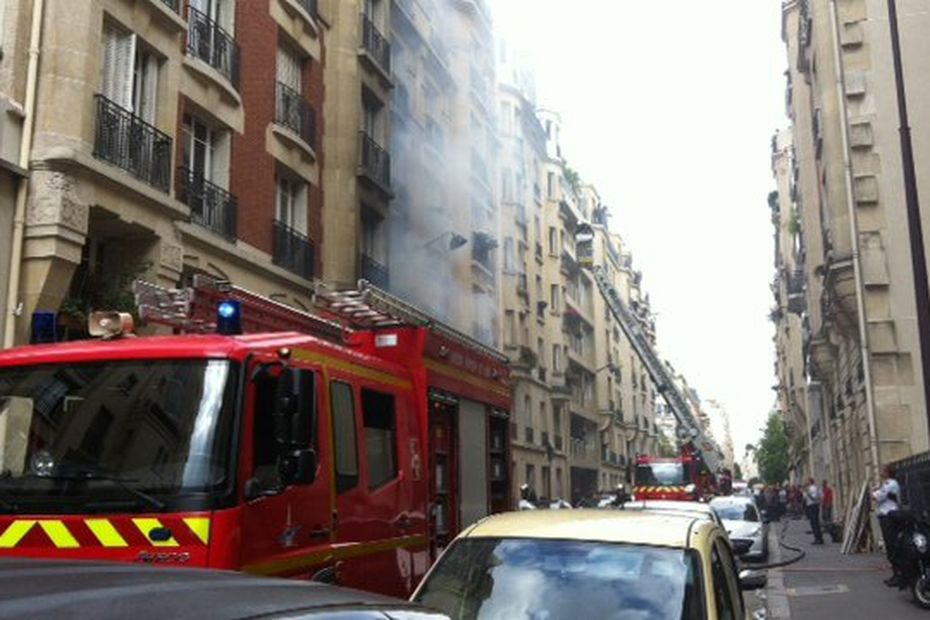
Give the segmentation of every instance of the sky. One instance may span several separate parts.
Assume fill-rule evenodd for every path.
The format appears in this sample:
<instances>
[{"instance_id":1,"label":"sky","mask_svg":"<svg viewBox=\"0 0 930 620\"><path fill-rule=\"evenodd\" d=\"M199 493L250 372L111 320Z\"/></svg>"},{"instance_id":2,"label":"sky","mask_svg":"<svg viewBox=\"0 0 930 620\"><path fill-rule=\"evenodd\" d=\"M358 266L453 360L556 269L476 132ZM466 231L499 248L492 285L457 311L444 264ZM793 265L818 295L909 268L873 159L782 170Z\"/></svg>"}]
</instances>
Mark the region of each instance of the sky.
<instances>
[{"instance_id":1,"label":"sky","mask_svg":"<svg viewBox=\"0 0 930 620\"><path fill-rule=\"evenodd\" d=\"M787 124L784 105L786 54L781 38L781 16L779 0L718 0L712 3L685 0L489 0L499 32L535 72L539 105L559 112L562 119L562 149L569 165L595 186L613 214L610 226L624 237L656 312L659 350L703 397L717 400L728 410L738 459L747 443L756 443L775 398L773 326L766 318L774 300L769 288L774 272L773 234L766 198L774 186L770 165L770 141L774 132Z\"/></svg>"}]
</instances>

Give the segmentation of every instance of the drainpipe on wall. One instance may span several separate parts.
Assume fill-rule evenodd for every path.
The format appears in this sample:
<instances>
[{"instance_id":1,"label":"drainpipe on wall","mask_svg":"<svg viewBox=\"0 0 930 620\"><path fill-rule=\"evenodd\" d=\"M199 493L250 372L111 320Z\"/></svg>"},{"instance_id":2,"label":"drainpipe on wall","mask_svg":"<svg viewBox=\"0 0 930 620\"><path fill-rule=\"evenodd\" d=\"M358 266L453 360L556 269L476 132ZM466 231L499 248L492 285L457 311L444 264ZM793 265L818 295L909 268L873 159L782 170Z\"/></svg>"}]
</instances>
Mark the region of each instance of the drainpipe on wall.
<instances>
[{"instance_id":1,"label":"drainpipe on wall","mask_svg":"<svg viewBox=\"0 0 930 620\"><path fill-rule=\"evenodd\" d=\"M6 318L2 344L2 348L12 347L15 341L21 271L21 267L24 239L25 217L28 195L29 177L19 179L14 213L12 246L10 256L10 272L7 293L7 305L11 310ZM23 126L20 148L19 166L27 170L30 164L33 132L35 120L38 68L41 50L41 41L44 10L44 0L34 0L31 25Z\"/></svg>"},{"instance_id":2,"label":"drainpipe on wall","mask_svg":"<svg viewBox=\"0 0 930 620\"><path fill-rule=\"evenodd\" d=\"M869 448L872 466L871 471L865 471L867 478L871 477L874 483L880 482L880 470L881 466L874 400L874 392L870 362L870 354L864 298L856 207L853 192L852 167L849 145L849 134L843 68L841 56L842 51L839 36L839 20L836 0L830 0L833 53L836 77L836 91L840 113L843 161L845 186L852 247L852 258L855 284L861 364L862 362L863 370L869 438Z\"/></svg>"}]
</instances>

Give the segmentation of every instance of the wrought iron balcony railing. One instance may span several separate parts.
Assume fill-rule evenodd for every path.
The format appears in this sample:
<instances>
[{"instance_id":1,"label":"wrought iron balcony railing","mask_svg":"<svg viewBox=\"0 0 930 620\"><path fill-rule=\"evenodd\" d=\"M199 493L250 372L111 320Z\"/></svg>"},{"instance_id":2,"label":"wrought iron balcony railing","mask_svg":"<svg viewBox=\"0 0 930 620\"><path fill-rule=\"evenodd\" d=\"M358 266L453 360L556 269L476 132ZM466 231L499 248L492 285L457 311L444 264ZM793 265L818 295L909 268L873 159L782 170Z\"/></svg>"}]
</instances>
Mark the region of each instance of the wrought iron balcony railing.
<instances>
[{"instance_id":1,"label":"wrought iron balcony railing","mask_svg":"<svg viewBox=\"0 0 930 620\"><path fill-rule=\"evenodd\" d=\"M361 277L378 287L384 289L388 289L390 281L389 272L389 268L363 252L360 256L361 273Z\"/></svg>"},{"instance_id":2,"label":"wrought iron balcony railing","mask_svg":"<svg viewBox=\"0 0 930 620\"><path fill-rule=\"evenodd\" d=\"M281 125L294 131L305 142L312 147L315 147L316 124L314 111L307 100L296 91L283 83L277 82L276 111L276 122Z\"/></svg>"},{"instance_id":3,"label":"wrought iron balcony railing","mask_svg":"<svg viewBox=\"0 0 930 620\"><path fill-rule=\"evenodd\" d=\"M391 183L391 163L389 153L364 131L359 131L360 169L371 179L386 189L390 189Z\"/></svg>"},{"instance_id":4,"label":"wrought iron balcony railing","mask_svg":"<svg viewBox=\"0 0 930 620\"><path fill-rule=\"evenodd\" d=\"M222 74L238 90L239 83L240 49L233 36L216 23L210 17L193 7L188 6L188 31L187 50L189 54L204 61Z\"/></svg>"},{"instance_id":5,"label":"wrought iron balcony railing","mask_svg":"<svg viewBox=\"0 0 930 620\"><path fill-rule=\"evenodd\" d=\"M298 4L312 17L316 19L319 15L318 10L318 0L297 0Z\"/></svg>"},{"instance_id":6,"label":"wrought iron balcony railing","mask_svg":"<svg viewBox=\"0 0 930 620\"><path fill-rule=\"evenodd\" d=\"M362 46L386 74L390 75L391 71L391 47L389 42L373 23L369 16L363 13L361 16L362 26Z\"/></svg>"},{"instance_id":7,"label":"wrought iron balcony railing","mask_svg":"<svg viewBox=\"0 0 930 620\"><path fill-rule=\"evenodd\" d=\"M273 263L306 279L312 279L314 270L314 246L312 241L304 234L276 219L273 223Z\"/></svg>"},{"instance_id":8,"label":"wrought iron balcony railing","mask_svg":"<svg viewBox=\"0 0 930 620\"><path fill-rule=\"evenodd\" d=\"M179 168L176 179L176 194L178 199L186 204L191 209L191 218L193 222L231 240L235 239L237 234L237 198L224 189L205 179L200 175L186 168Z\"/></svg>"},{"instance_id":9,"label":"wrought iron balcony railing","mask_svg":"<svg viewBox=\"0 0 930 620\"><path fill-rule=\"evenodd\" d=\"M170 186L170 178L172 147L172 138L128 110L121 107L99 93L96 97L97 103L97 116L95 140L93 153L96 158L112 164L128 172L137 178L162 191L168 193Z\"/></svg>"}]
</instances>

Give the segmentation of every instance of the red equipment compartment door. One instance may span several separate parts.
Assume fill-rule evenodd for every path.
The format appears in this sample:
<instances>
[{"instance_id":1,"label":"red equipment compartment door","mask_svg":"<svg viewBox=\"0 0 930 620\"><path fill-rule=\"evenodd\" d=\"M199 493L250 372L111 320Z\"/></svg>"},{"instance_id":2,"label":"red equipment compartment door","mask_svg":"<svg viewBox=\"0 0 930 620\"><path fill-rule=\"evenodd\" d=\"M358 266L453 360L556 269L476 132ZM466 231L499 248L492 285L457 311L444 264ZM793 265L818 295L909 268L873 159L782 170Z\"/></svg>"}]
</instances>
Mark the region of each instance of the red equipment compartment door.
<instances>
[{"instance_id":1,"label":"red equipment compartment door","mask_svg":"<svg viewBox=\"0 0 930 620\"><path fill-rule=\"evenodd\" d=\"M457 405L432 399L429 404L429 416L430 460L431 466L430 479L431 533L432 531L431 553L434 560L451 541L459 531L458 473L457 426Z\"/></svg>"},{"instance_id":2,"label":"red equipment compartment door","mask_svg":"<svg viewBox=\"0 0 930 620\"><path fill-rule=\"evenodd\" d=\"M355 377L340 377L334 372L330 387L334 424L334 444L336 467L335 575L337 584L402 597L410 594L428 569L429 561L426 534L426 493L418 426L411 391L360 381Z\"/></svg>"},{"instance_id":3,"label":"red equipment compartment door","mask_svg":"<svg viewBox=\"0 0 930 620\"><path fill-rule=\"evenodd\" d=\"M274 415L282 407L281 372L276 377L260 371L248 387L245 431L241 445L245 456L241 471L246 501L242 509L241 564L246 572L306 578L312 578L331 570L331 540L332 530L330 425L323 406L320 372L293 362L283 373L292 373L292 397L297 401L291 408L293 415L286 419ZM279 465L282 453L303 447L315 449L318 464L314 482L306 484L288 483L282 479ZM281 447L282 433L289 437L287 449Z\"/></svg>"}]
</instances>

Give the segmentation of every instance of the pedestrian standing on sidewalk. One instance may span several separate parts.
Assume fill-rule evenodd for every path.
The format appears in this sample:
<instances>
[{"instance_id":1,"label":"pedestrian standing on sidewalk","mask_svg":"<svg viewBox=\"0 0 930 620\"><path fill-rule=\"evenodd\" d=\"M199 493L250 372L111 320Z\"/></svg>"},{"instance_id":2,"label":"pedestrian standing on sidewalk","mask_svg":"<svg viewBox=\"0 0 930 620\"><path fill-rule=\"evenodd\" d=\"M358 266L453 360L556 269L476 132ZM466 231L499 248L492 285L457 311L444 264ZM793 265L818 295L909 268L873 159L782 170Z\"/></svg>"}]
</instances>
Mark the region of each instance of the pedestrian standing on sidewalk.
<instances>
[{"instance_id":1,"label":"pedestrian standing on sidewalk","mask_svg":"<svg viewBox=\"0 0 930 620\"><path fill-rule=\"evenodd\" d=\"M825 478L822 483L821 492L822 497L821 504L822 522L828 526L832 524L833 508L833 489L828 484L828 482Z\"/></svg>"},{"instance_id":2,"label":"pedestrian standing on sidewalk","mask_svg":"<svg viewBox=\"0 0 930 620\"><path fill-rule=\"evenodd\" d=\"M823 544L822 532L820 525L820 490L817 486L813 478L809 478L807 482L807 486L803 493L806 513L809 520L814 538L812 544L817 545Z\"/></svg>"},{"instance_id":3,"label":"pedestrian standing on sidewalk","mask_svg":"<svg viewBox=\"0 0 930 620\"><path fill-rule=\"evenodd\" d=\"M788 493L784 485L779 487L778 496L778 520L785 516L787 507Z\"/></svg>"},{"instance_id":4,"label":"pedestrian standing on sidewalk","mask_svg":"<svg viewBox=\"0 0 930 620\"><path fill-rule=\"evenodd\" d=\"M898 532L898 525L892 514L899 510L900 486L896 479L896 472L894 466L886 465L882 471L882 484L871 493L877 504L878 519L884 543L886 556L891 563L894 573L890 579L885 580L886 585L893 587L900 585L900 578L894 562L894 545Z\"/></svg>"}]
</instances>

